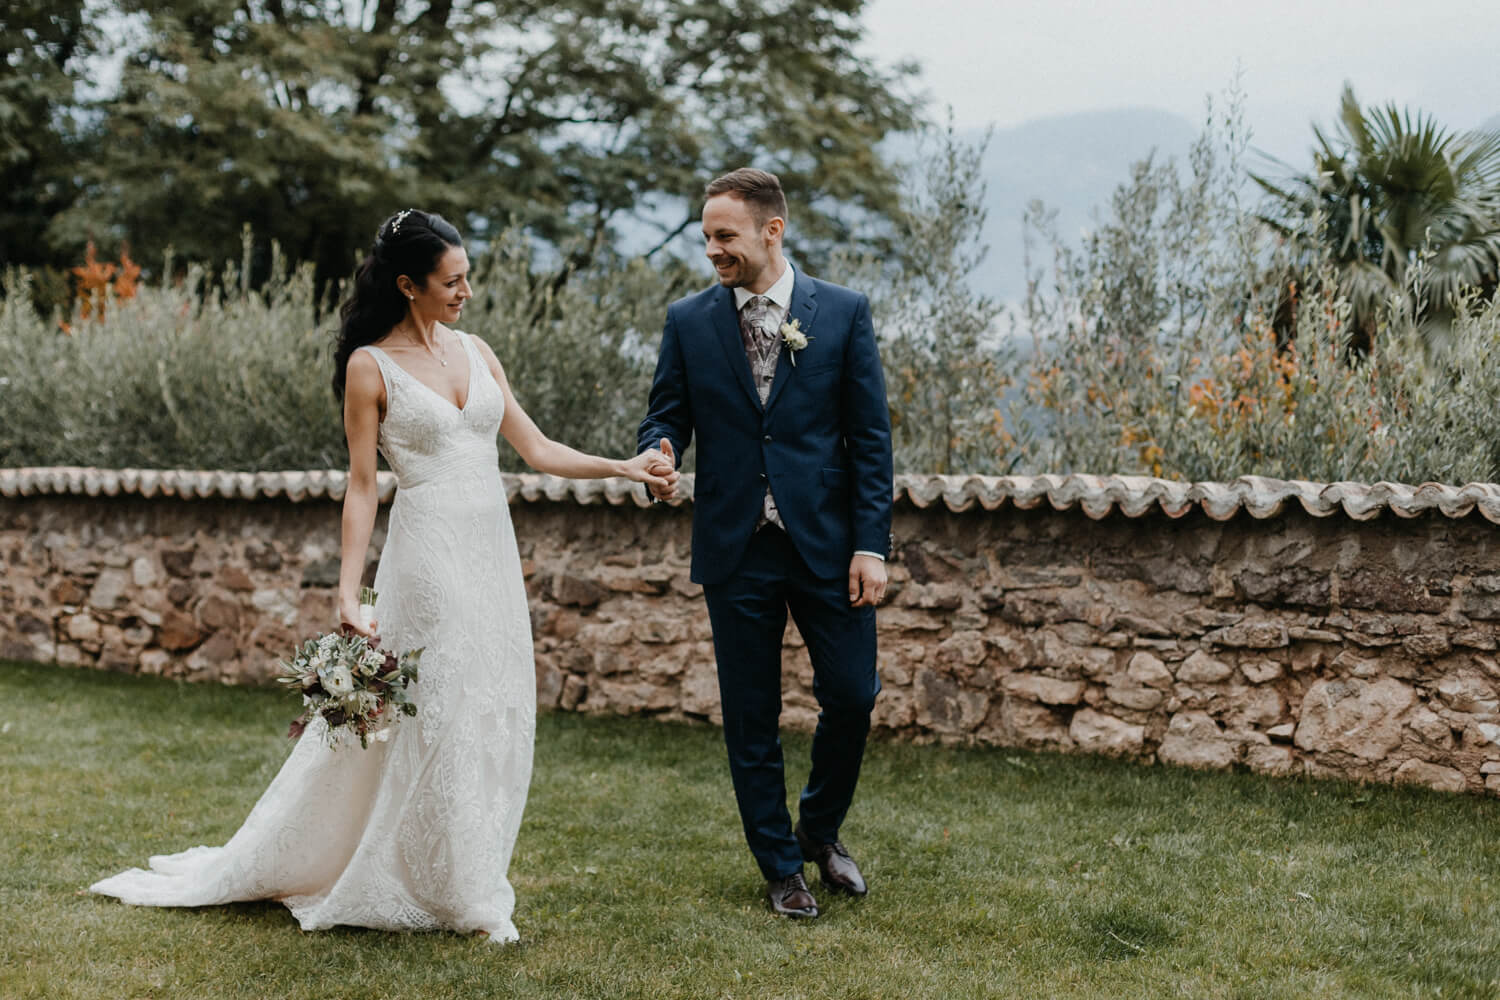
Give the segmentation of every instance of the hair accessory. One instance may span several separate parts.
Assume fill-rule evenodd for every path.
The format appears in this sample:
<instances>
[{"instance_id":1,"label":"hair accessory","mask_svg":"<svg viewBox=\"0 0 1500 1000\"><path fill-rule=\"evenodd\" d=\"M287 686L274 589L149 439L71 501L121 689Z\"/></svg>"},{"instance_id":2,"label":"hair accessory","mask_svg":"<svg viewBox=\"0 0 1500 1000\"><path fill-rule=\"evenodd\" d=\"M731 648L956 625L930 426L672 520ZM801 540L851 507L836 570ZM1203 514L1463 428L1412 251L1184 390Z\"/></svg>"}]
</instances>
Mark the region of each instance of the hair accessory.
<instances>
[{"instance_id":1,"label":"hair accessory","mask_svg":"<svg viewBox=\"0 0 1500 1000\"><path fill-rule=\"evenodd\" d=\"M391 224L390 235L394 236L398 234L402 223L413 210L411 209L406 209L397 213Z\"/></svg>"}]
</instances>

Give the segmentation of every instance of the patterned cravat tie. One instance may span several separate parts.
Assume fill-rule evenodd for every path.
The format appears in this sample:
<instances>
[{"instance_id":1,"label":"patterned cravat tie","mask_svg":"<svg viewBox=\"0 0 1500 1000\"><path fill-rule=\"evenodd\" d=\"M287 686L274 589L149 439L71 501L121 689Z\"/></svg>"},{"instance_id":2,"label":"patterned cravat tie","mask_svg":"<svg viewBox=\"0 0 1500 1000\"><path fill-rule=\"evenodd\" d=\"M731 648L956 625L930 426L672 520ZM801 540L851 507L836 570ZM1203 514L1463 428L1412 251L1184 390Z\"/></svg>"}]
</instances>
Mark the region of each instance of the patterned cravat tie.
<instances>
[{"instance_id":1,"label":"patterned cravat tie","mask_svg":"<svg viewBox=\"0 0 1500 1000\"><path fill-rule=\"evenodd\" d=\"M769 326L769 312L770 300L764 296L754 296L747 300L740 313L740 327L743 343L757 392L763 404L767 401L775 373L779 352L779 344Z\"/></svg>"},{"instance_id":2,"label":"patterned cravat tie","mask_svg":"<svg viewBox=\"0 0 1500 1000\"><path fill-rule=\"evenodd\" d=\"M770 339L765 329L767 316L769 309L769 298L757 295L747 300L740 313L740 326L745 349L750 356L763 355Z\"/></svg>"},{"instance_id":3,"label":"patterned cravat tie","mask_svg":"<svg viewBox=\"0 0 1500 1000\"><path fill-rule=\"evenodd\" d=\"M767 403L774 380L781 345L769 323L769 299L764 296L751 296L740 311L740 329L756 390L763 406ZM784 524L774 499L768 487L762 503L762 510L756 528L768 522L784 529Z\"/></svg>"}]
</instances>

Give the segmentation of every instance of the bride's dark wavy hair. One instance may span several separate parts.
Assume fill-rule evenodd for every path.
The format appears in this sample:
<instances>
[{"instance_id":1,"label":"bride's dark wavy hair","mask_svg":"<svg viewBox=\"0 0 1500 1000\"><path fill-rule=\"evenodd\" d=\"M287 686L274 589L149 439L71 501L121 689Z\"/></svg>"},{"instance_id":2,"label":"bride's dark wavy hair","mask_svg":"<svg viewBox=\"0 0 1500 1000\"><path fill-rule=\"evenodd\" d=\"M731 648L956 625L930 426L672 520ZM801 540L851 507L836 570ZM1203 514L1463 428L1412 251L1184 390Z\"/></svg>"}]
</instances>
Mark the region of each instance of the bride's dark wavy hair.
<instances>
[{"instance_id":1,"label":"bride's dark wavy hair","mask_svg":"<svg viewBox=\"0 0 1500 1000\"><path fill-rule=\"evenodd\" d=\"M396 284L398 276L405 275L422 288L442 256L449 248L462 246L462 239L456 228L439 215L408 208L395 214L382 223L369 253L358 268L350 296L340 307L340 327L335 347L332 385L336 398L343 401L348 361L356 349L381 339L403 319L407 312L408 302Z\"/></svg>"}]
</instances>

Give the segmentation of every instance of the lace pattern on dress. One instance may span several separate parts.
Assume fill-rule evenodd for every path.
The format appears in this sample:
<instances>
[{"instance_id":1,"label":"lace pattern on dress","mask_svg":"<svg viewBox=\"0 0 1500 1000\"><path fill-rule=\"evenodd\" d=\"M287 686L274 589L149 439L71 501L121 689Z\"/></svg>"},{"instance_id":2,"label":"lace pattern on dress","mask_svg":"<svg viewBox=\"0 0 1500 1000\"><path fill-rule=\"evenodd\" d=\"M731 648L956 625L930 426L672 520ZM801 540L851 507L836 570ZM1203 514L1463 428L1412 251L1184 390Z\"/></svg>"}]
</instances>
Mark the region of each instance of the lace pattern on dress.
<instances>
[{"instance_id":1,"label":"lace pattern on dress","mask_svg":"<svg viewBox=\"0 0 1500 1000\"><path fill-rule=\"evenodd\" d=\"M263 898L282 899L308 931L343 924L393 930L485 930L498 939L515 940L513 891L506 876L529 788L536 714L532 638L520 562L498 463L496 440L505 398L470 336L460 334L470 366L469 392L462 410L427 387L376 347L365 347L379 363L388 399L377 445L399 481L376 579L383 644L392 649L424 648L416 694L418 716L402 720L389 742L330 749L315 720L232 839L222 847L202 847L150 859L150 870L131 869L90 888L141 905L194 906Z\"/></svg>"}]
</instances>

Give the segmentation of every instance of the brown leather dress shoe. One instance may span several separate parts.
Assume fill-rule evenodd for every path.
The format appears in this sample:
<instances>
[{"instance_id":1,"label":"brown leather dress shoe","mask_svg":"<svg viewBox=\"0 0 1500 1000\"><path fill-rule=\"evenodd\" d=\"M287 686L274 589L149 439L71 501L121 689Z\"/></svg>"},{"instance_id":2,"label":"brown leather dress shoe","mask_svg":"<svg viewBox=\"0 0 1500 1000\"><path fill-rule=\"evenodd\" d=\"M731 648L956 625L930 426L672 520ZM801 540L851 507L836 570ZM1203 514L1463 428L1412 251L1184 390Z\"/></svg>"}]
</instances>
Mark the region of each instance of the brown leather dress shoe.
<instances>
[{"instance_id":1,"label":"brown leather dress shoe","mask_svg":"<svg viewBox=\"0 0 1500 1000\"><path fill-rule=\"evenodd\" d=\"M860 870L842 843L838 841L822 844L814 844L806 837L799 822L793 831L802 850L804 859L817 863L823 885L833 890L857 896L867 895L868 888Z\"/></svg>"},{"instance_id":2,"label":"brown leather dress shoe","mask_svg":"<svg viewBox=\"0 0 1500 1000\"><path fill-rule=\"evenodd\" d=\"M817 904L809 889L801 871L784 878L768 880L766 894L773 912L778 915L793 918L814 918L818 916Z\"/></svg>"}]
</instances>

